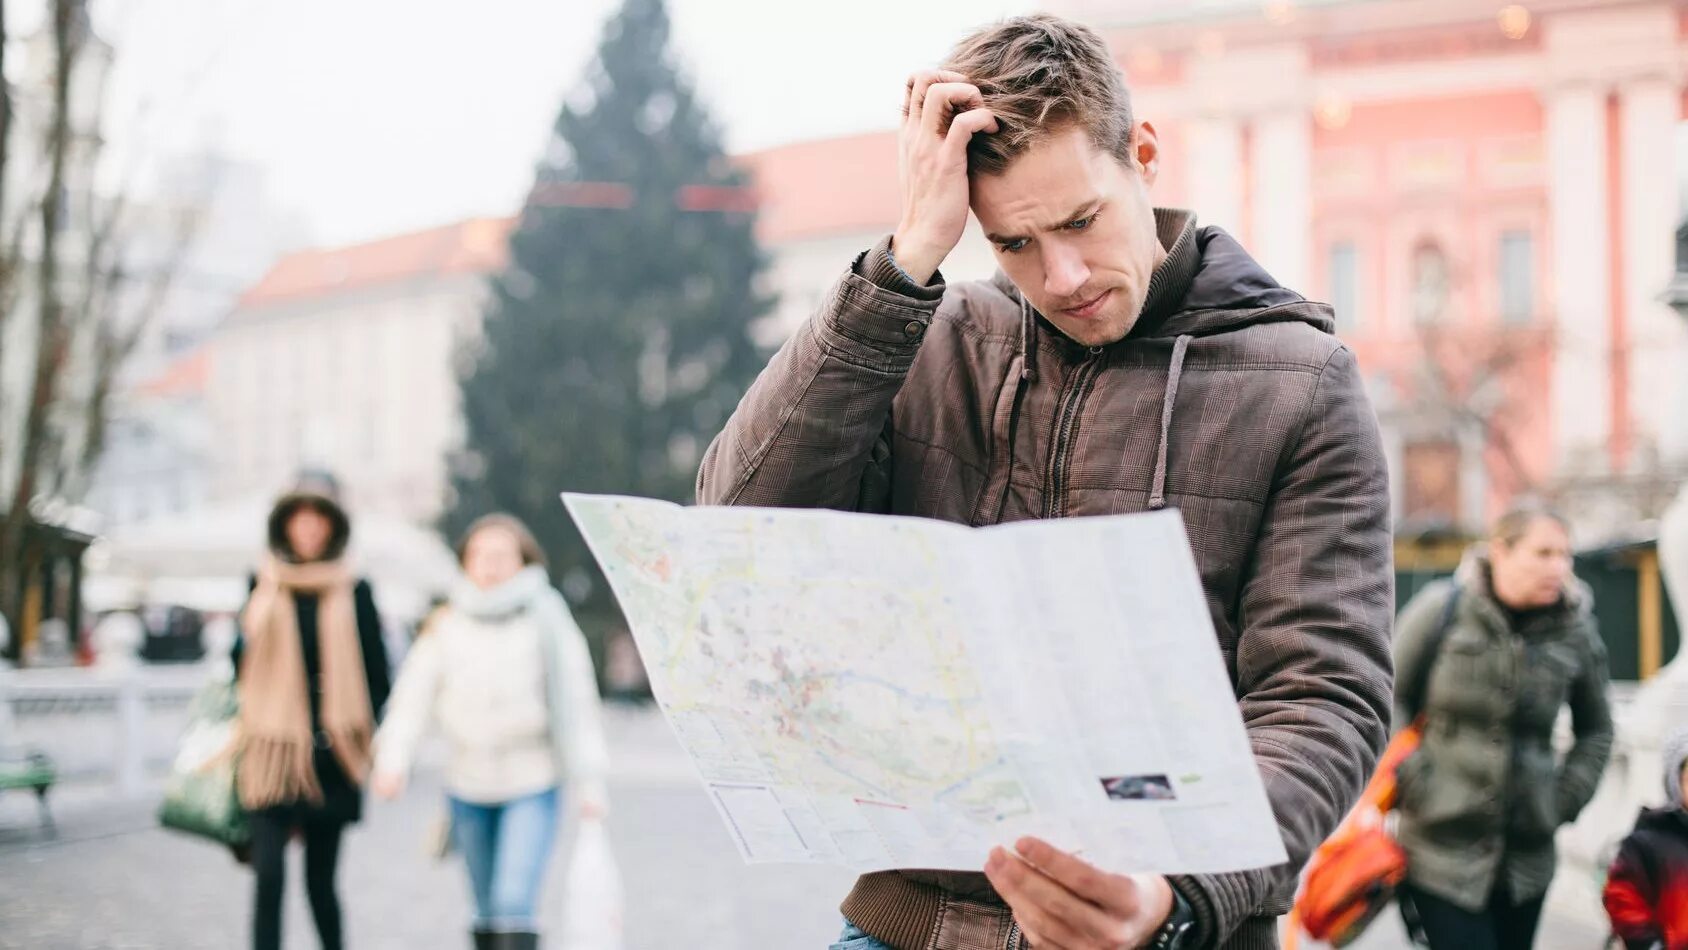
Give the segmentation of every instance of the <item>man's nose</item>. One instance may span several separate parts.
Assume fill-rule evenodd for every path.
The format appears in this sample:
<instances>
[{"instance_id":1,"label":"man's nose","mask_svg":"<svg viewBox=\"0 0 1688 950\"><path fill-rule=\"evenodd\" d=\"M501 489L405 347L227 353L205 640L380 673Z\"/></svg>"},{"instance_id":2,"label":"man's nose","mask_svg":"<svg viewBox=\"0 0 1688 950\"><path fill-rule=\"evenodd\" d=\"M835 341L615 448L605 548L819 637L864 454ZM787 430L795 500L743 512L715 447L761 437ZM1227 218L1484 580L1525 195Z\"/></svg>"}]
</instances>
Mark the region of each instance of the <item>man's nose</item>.
<instances>
[{"instance_id":1,"label":"man's nose","mask_svg":"<svg viewBox=\"0 0 1688 950\"><path fill-rule=\"evenodd\" d=\"M1057 244L1047 251L1045 257L1046 276L1045 281L1045 291L1051 297L1065 299L1074 296L1084 287L1089 275L1088 269L1077 249L1063 248Z\"/></svg>"}]
</instances>

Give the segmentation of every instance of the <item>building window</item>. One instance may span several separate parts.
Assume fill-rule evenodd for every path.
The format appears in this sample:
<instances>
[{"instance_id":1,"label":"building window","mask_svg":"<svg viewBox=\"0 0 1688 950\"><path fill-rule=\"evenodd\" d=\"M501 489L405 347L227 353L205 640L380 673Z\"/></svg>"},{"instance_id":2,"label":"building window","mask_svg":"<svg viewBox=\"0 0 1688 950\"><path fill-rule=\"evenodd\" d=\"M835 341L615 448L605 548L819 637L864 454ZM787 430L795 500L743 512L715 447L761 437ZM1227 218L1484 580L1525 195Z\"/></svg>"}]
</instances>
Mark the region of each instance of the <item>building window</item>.
<instances>
[{"instance_id":1,"label":"building window","mask_svg":"<svg viewBox=\"0 0 1688 950\"><path fill-rule=\"evenodd\" d=\"M1505 323L1518 324L1530 322L1534 316L1534 258L1533 237L1528 230L1509 230L1501 234L1499 248L1499 298L1500 314Z\"/></svg>"},{"instance_id":2,"label":"building window","mask_svg":"<svg viewBox=\"0 0 1688 950\"><path fill-rule=\"evenodd\" d=\"M1330 247L1328 263L1330 303L1334 311L1339 330L1352 330L1358 326L1359 278L1359 249L1352 241L1338 241Z\"/></svg>"},{"instance_id":3,"label":"building window","mask_svg":"<svg viewBox=\"0 0 1688 950\"><path fill-rule=\"evenodd\" d=\"M1402 519L1420 524L1454 525L1459 523L1461 491L1460 474L1461 453L1458 443L1448 439L1426 439L1408 442L1403 446L1402 461L1403 502Z\"/></svg>"},{"instance_id":4,"label":"building window","mask_svg":"<svg viewBox=\"0 0 1688 950\"><path fill-rule=\"evenodd\" d=\"M1412 258L1412 312L1415 323L1432 324L1442 320L1449 303L1450 291L1450 272L1446 255L1439 246L1429 241L1415 246Z\"/></svg>"}]
</instances>

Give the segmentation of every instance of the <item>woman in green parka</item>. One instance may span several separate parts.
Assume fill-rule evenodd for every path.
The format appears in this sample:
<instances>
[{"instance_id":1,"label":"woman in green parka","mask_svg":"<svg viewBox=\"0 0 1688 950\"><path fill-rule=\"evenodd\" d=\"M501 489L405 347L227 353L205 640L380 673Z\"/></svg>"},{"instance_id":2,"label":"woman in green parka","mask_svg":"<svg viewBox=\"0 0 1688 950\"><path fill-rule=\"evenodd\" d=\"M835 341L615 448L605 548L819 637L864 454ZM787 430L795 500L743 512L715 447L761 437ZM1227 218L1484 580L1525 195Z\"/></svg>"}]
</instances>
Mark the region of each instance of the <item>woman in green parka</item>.
<instances>
[{"instance_id":1,"label":"woman in green parka","mask_svg":"<svg viewBox=\"0 0 1688 950\"><path fill-rule=\"evenodd\" d=\"M1424 717L1424 743L1399 769L1399 840L1407 852L1409 868L1402 911L1416 916L1433 950L1522 950L1531 946L1556 864L1555 831L1575 819L1593 795L1610 754L1613 732L1607 693L1607 663L1588 588L1573 576L1568 525L1546 508L1528 507L1512 510L1497 521L1486 544L1469 551L1454 580L1427 587L1406 606L1397 622L1395 728ZM1568 705L1575 742L1562 757L1553 746L1555 723Z\"/></svg>"}]
</instances>

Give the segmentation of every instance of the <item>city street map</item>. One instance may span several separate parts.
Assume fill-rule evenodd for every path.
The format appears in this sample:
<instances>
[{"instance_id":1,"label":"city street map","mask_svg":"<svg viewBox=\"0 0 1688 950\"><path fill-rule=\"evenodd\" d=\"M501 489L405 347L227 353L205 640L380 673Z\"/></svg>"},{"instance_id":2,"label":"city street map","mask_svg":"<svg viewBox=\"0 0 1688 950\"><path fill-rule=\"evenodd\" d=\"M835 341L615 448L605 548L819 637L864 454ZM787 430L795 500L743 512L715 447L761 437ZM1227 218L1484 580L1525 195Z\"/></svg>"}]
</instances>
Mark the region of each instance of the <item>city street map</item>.
<instances>
[{"instance_id":1,"label":"city street map","mask_svg":"<svg viewBox=\"0 0 1688 950\"><path fill-rule=\"evenodd\" d=\"M680 506L652 500L570 494L563 497L614 590L650 676L652 689L745 860L752 862L820 862L866 870L904 868L979 870L991 847L1033 833L1117 872L1212 873L1278 864L1286 858L1221 657L1182 520L1176 512L1026 522L976 529L938 521L822 511Z\"/></svg>"}]
</instances>

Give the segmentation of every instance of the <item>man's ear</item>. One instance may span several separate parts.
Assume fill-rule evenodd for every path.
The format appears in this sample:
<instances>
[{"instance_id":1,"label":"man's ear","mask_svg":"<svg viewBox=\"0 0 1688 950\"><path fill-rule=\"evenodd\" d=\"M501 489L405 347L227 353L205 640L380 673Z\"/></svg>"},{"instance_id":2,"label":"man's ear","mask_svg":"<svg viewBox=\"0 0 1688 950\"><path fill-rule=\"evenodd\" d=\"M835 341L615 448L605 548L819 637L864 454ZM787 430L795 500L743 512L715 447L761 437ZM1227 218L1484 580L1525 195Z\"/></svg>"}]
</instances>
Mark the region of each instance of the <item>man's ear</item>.
<instances>
[{"instance_id":1,"label":"man's ear","mask_svg":"<svg viewBox=\"0 0 1688 950\"><path fill-rule=\"evenodd\" d=\"M1150 122L1142 121L1133 131L1132 154L1143 176L1146 185L1152 186L1157 179L1160 159L1158 134Z\"/></svg>"}]
</instances>

